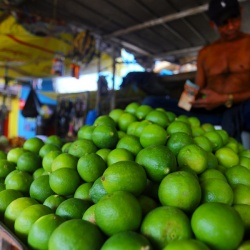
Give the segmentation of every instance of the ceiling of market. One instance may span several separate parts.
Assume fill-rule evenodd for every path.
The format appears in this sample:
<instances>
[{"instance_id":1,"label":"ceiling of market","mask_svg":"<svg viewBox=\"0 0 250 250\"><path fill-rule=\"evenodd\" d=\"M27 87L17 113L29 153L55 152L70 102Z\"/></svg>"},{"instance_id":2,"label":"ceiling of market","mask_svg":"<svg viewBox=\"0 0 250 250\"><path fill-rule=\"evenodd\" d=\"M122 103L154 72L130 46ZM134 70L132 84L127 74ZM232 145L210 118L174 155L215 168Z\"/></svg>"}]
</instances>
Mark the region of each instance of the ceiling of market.
<instances>
[{"instance_id":1,"label":"ceiling of market","mask_svg":"<svg viewBox=\"0 0 250 250\"><path fill-rule=\"evenodd\" d=\"M137 60L145 63L149 63L157 59L166 60L177 63L181 63L193 60L196 56L199 49L203 46L213 41L217 38L217 33L208 25L209 20L206 14L208 0L72 0L68 1L62 0L1 0L0 7L3 11L18 10L28 13L34 13L44 18L61 20L65 23L80 30L84 30L88 29L96 38L102 46L102 50L125 48L136 56ZM240 0L243 10L243 30L250 33L250 0Z\"/></svg>"}]
</instances>

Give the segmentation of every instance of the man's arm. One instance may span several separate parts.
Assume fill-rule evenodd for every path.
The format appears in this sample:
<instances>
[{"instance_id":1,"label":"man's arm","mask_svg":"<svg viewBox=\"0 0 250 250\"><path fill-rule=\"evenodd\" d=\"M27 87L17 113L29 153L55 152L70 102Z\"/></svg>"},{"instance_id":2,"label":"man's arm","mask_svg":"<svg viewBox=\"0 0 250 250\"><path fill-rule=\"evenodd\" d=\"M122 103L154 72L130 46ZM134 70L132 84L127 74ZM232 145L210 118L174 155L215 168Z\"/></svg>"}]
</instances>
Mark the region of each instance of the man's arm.
<instances>
[{"instance_id":1,"label":"man's arm","mask_svg":"<svg viewBox=\"0 0 250 250\"><path fill-rule=\"evenodd\" d=\"M206 69L204 68L205 60L209 56L207 51L207 47L204 47L199 53L197 59L197 65L196 84L200 86L199 97L193 102L192 103L192 107L197 108L204 108L210 110L211 110L217 107L222 106L230 99L232 99L233 103L239 103L244 101L248 99L250 99L250 89L246 91L226 94L219 93L210 89L207 89L206 86L207 82L207 78ZM228 95L231 94L230 96Z\"/></svg>"},{"instance_id":2,"label":"man's arm","mask_svg":"<svg viewBox=\"0 0 250 250\"><path fill-rule=\"evenodd\" d=\"M206 53L205 50L205 48L203 48L203 49L199 51L197 59L197 65L196 80L196 84L199 85L200 89L201 89L205 88L206 84L206 75L204 67L204 57Z\"/></svg>"},{"instance_id":3,"label":"man's arm","mask_svg":"<svg viewBox=\"0 0 250 250\"><path fill-rule=\"evenodd\" d=\"M192 106L196 108L206 108L207 110L211 110L219 106L225 105L226 102L231 98L232 99L232 103L239 103L247 100L250 99L250 90L238 93L234 93L230 94L233 96L229 97L229 95L227 94L220 94L212 90L208 89L204 89L200 91L204 96L204 98L200 98L196 100L192 103Z\"/></svg>"}]
</instances>

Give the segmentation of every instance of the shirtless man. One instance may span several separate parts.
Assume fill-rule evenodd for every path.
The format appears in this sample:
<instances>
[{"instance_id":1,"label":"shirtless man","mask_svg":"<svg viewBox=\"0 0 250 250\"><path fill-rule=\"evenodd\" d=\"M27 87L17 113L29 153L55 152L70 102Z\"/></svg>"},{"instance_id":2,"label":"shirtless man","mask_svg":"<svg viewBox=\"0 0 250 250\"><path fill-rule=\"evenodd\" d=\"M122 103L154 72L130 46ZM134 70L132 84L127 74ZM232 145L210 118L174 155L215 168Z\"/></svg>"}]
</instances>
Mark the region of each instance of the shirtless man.
<instances>
[{"instance_id":1,"label":"shirtless man","mask_svg":"<svg viewBox=\"0 0 250 250\"><path fill-rule=\"evenodd\" d=\"M192 110L186 111L177 106L178 100L155 97L146 97L142 104L147 104L153 107L162 107L169 111L171 111L178 115L196 116L200 119L201 123L210 123L214 125L220 125L232 136L241 142L241 131L246 130L250 131L250 35L246 34L241 31L241 8L237 0L210 0L208 14L212 25L220 33L220 38L211 44L206 46L199 52L197 60L197 67L196 82L200 87L200 93L197 98L192 104Z\"/></svg>"},{"instance_id":2,"label":"shirtless man","mask_svg":"<svg viewBox=\"0 0 250 250\"><path fill-rule=\"evenodd\" d=\"M250 35L241 32L241 10L237 0L226 0L222 1L218 0L211 0L208 13L212 22L212 24L218 31L220 35L220 39L209 45L204 47L199 53L197 61L197 67L196 84L200 85L201 92L206 97L197 99L193 104L193 107L199 108L201 107L210 110L222 105L229 107L234 103L239 103L248 100L250 97Z\"/></svg>"}]
</instances>

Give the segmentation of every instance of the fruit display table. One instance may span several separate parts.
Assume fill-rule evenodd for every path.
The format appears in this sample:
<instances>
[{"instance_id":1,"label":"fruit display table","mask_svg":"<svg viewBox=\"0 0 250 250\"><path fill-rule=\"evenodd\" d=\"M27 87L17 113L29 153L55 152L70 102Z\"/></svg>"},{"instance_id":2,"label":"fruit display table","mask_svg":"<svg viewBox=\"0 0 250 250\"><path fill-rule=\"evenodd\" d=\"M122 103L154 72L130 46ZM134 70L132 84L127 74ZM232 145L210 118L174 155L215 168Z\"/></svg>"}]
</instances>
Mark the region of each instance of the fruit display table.
<instances>
[{"instance_id":1,"label":"fruit display table","mask_svg":"<svg viewBox=\"0 0 250 250\"><path fill-rule=\"evenodd\" d=\"M28 250L28 248L12 233L1 221L0 224L0 249L5 250Z\"/></svg>"}]
</instances>

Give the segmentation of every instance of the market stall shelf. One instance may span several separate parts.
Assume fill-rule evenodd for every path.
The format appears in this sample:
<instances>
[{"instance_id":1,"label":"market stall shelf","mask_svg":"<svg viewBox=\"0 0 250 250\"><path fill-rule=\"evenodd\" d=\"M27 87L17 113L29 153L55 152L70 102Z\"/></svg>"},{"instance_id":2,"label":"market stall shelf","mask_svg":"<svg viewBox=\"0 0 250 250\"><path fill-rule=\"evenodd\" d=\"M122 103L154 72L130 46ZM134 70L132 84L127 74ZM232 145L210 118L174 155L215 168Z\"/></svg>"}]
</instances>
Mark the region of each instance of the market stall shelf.
<instances>
[{"instance_id":1,"label":"market stall shelf","mask_svg":"<svg viewBox=\"0 0 250 250\"><path fill-rule=\"evenodd\" d=\"M28 250L28 248L12 233L4 224L0 222L0 249L3 250Z\"/></svg>"}]
</instances>

